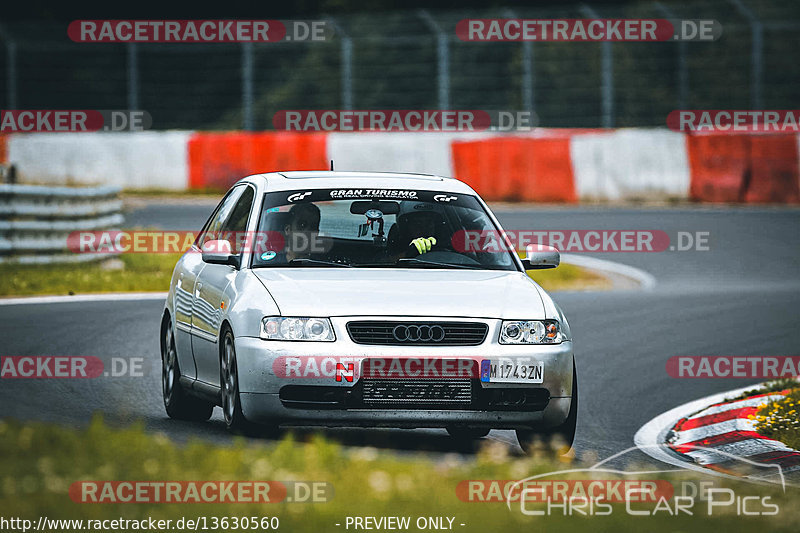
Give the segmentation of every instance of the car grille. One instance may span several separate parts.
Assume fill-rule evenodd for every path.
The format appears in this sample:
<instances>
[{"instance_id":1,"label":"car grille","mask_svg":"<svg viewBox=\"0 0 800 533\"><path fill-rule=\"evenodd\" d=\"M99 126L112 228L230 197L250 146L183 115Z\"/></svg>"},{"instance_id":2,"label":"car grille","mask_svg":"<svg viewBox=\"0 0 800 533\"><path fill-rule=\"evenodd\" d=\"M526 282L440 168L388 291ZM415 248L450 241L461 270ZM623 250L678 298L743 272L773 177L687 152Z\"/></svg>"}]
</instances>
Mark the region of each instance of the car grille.
<instances>
[{"instance_id":1,"label":"car grille","mask_svg":"<svg viewBox=\"0 0 800 533\"><path fill-rule=\"evenodd\" d=\"M487 336L488 326L482 323L462 322L410 322L388 321L359 321L347 323L347 329L351 339L357 344L382 345L424 345L447 346L472 346L482 344Z\"/></svg>"},{"instance_id":2,"label":"car grille","mask_svg":"<svg viewBox=\"0 0 800 533\"><path fill-rule=\"evenodd\" d=\"M291 409L387 409L423 409L520 411L541 411L549 404L550 394L546 388L503 388L483 389L477 379L427 379L415 380L407 378L401 379L376 379L362 378L352 387L311 385L286 385L279 390L280 399L284 406Z\"/></svg>"},{"instance_id":3,"label":"car grille","mask_svg":"<svg viewBox=\"0 0 800 533\"><path fill-rule=\"evenodd\" d=\"M472 401L472 379L466 379L363 379L363 394L362 399L365 407L396 407L400 408L417 407L453 407L470 405Z\"/></svg>"}]
</instances>

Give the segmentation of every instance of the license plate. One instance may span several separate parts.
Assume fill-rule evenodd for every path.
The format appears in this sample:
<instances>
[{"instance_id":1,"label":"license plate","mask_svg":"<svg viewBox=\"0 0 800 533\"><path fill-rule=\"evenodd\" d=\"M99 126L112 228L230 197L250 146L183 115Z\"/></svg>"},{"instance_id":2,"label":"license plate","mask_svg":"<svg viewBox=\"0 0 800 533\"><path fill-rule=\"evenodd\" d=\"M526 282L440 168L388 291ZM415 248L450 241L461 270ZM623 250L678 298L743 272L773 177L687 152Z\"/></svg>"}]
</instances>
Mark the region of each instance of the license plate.
<instances>
[{"instance_id":1,"label":"license plate","mask_svg":"<svg viewBox=\"0 0 800 533\"><path fill-rule=\"evenodd\" d=\"M481 367L480 378L482 382L529 383L543 383L544 368L544 364L540 362L517 362L505 359L485 359L481 361Z\"/></svg>"}]
</instances>

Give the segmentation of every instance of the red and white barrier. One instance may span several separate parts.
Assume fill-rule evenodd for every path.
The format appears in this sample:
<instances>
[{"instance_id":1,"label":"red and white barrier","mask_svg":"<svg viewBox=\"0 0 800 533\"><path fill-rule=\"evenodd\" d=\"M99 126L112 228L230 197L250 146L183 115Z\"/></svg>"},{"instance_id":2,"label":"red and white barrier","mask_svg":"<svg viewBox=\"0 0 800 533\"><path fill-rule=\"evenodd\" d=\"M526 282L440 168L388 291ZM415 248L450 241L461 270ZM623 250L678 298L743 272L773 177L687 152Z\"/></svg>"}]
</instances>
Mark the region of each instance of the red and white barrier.
<instances>
[{"instance_id":1,"label":"red and white barrier","mask_svg":"<svg viewBox=\"0 0 800 533\"><path fill-rule=\"evenodd\" d=\"M692 200L707 202L797 203L800 199L800 182L798 178L798 136L793 134L746 134L740 135L707 134L687 136L687 147L692 175L690 194Z\"/></svg>"},{"instance_id":2,"label":"red and white barrier","mask_svg":"<svg viewBox=\"0 0 800 533\"><path fill-rule=\"evenodd\" d=\"M209 188L226 189L237 180L250 174L283 170L324 170L330 167L326 157L326 139L324 135L309 133L279 132L247 133L240 132L214 133L213 132L193 134L188 143L188 174L186 183L190 189L202 189Z\"/></svg>"},{"instance_id":3,"label":"red and white barrier","mask_svg":"<svg viewBox=\"0 0 800 533\"><path fill-rule=\"evenodd\" d=\"M672 450L698 464L718 471L732 472L743 464L737 458L744 458L752 463L770 465L779 465L784 473L800 469L800 453L779 441L773 440L758 433L754 417L760 406L782 398L788 391L757 395L739 400L714 404L692 415L677 422L672 429L669 445Z\"/></svg>"},{"instance_id":4,"label":"red and white barrier","mask_svg":"<svg viewBox=\"0 0 800 533\"><path fill-rule=\"evenodd\" d=\"M454 165L454 174L481 193L488 191L483 197L488 200L528 201L539 202L577 202L574 173L570 158L570 137L561 135L542 136L505 136L469 141L456 141L450 146Z\"/></svg>"},{"instance_id":5,"label":"red and white barrier","mask_svg":"<svg viewBox=\"0 0 800 533\"><path fill-rule=\"evenodd\" d=\"M575 130L540 129L528 134L416 132L400 133L368 132L348 133L240 132L35 133L0 136L0 161L16 164L19 181L52 184L110 184L128 188L161 188L177 190L213 188L224 189L244 175L281 170L325 170L333 158L336 170L418 172L458 177L491 201L572 202L587 200L624 200L679 199L708 202L800 203L800 137L796 134L686 134L663 129Z\"/></svg>"},{"instance_id":6,"label":"red and white barrier","mask_svg":"<svg viewBox=\"0 0 800 533\"><path fill-rule=\"evenodd\" d=\"M462 139L476 139L489 137L482 133L414 132L376 132L342 133L328 133L327 140L327 157L335 161L335 170L358 171L388 171L431 174L447 176L454 176L454 171L451 150L452 144Z\"/></svg>"}]
</instances>

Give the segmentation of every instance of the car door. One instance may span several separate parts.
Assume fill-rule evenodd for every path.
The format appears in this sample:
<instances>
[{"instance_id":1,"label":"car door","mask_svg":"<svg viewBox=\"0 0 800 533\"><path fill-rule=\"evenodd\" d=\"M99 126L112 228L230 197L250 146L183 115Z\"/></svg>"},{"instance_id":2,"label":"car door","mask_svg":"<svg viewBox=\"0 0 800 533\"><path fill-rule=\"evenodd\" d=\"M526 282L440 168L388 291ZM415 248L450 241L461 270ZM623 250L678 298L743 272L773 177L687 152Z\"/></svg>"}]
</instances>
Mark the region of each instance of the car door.
<instances>
[{"instance_id":1,"label":"car door","mask_svg":"<svg viewBox=\"0 0 800 533\"><path fill-rule=\"evenodd\" d=\"M192 319L194 336L193 347L197 371L197 379L209 384L220 385L218 340L220 336L220 329L223 313L222 304L225 289L234 279L238 272L235 267L228 265L206 264L200 274L197 284ZM218 235L214 238L230 240L233 252L241 257L241 238L245 233L255 197L255 188L251 185L243 185L234 206L220 228Z\"/></svg>"},{"instance_id":2,"label":"car door","mask_svg":"<svg viewBox=\"0 0 800 533\"><path fill-rule=\"evenodd\" d=\"M178 262L178 277L176 281L174 297L175 340L178 359L182 374L188 378L197 378L196 366L193 354L192 339L192 316L197 278L205 265L202 261L199 244L203 237L214 227L220 227L223 221L222 217L227 215L238 197L238 192L235 196L232 189L222 200L213 211L191 248Z\"/></svg>"},{"instance_id":3,"label":"car door","mask_svg":"<svg viewBox=\"0 0 800 533\"><path fill-rule=\"evenodd\" d=\"M192 310L194 302L196 279L205 265L202 261L200 251L194 246L181 259L178 266L178 276L174 290L175 343L178 361L181 372L186 377L196 379L197 375L192 346Z\"/></svg>"},{"instance_id":4,"label":"car door","mask_svg":"<svg viewBox=\"0 0 800 533\"><path fill-rule=\"evenodd\" d=\"M200 243L212 232L213 228L220 228L225 219L229 214L236 200L241 192L232 190L223 199L214 210L192 246L178 262L178 277L176 281L174 297L175 339L179 364L183 375L190 378L197 378L197 373L195 359L193 353L193 330L192 318L198 278L201 271L206 265L202 260L200 249Z\"/></svg>"}]
</instances>

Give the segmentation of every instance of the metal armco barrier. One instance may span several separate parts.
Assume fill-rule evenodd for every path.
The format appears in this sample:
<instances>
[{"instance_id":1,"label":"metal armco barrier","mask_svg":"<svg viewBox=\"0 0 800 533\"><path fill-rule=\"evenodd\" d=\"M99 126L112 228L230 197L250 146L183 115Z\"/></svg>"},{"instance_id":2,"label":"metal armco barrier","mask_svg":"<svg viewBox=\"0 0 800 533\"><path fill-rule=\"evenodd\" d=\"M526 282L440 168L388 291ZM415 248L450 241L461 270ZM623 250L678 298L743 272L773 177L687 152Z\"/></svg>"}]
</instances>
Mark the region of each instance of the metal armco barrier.
<instances>
[{"instance_id":1,"label":"metal armco barrier","mask_svg":"<svg viewBox=\"0 0 800 533\"><path fill-rule=\"evenodd\" d=\"M0 164L0 183L5 183L12 184L16 183L16 167L13 165Z\"/></svg>"},{"instance_id":2,"label":"metal armco barrier","mask_svg":"<svg viewBox=\"0 0 800 533\"><path fill-rule=\"evenodd\" d=\"M82 188L54 187L4 184L0 186L0 263L60 263L90 261L105 258L112 254L74 254L67 249L67 238L73 231L92 231L118 228L124 221L122 213L122 202L118 197L120 189L116 187Z\"/></svg>"}]
</instances>

